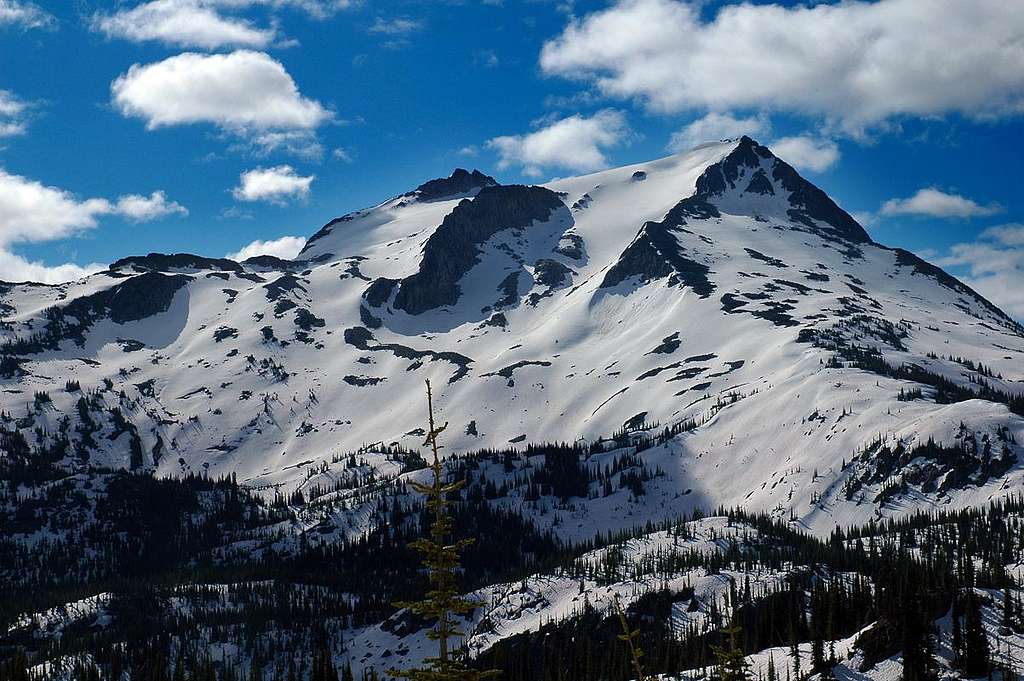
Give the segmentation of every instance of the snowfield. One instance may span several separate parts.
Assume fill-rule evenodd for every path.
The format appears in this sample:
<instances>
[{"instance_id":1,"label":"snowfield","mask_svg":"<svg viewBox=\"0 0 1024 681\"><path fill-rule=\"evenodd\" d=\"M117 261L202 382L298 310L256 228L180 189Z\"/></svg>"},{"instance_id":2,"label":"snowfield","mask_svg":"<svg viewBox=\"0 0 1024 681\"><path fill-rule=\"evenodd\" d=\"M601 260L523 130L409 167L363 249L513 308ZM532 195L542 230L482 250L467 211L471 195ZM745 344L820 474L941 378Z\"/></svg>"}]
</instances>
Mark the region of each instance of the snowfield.
<instances>
[{"instance_id":1,"label":"snowfield","mask_svg":"<svg viewBox=\"0 0 1024 681\"><path fill-rule=\"evenodd\" d=\"M332 222L313 237L295 263L264 257L241 263L188 256L131 257L88 279L60 286L1 285L1 428L22 433L28 450L40 451L68 439L63 465L150 469L160 476L233 474L251 488L291 492L313 475L334 479L346 454L394 445L417 449L422 443L425 378L435 385L450 451L515 448L550 442L593 442L614 436L647 437L673 427L683 431L642 454L665 473L657 484L662 500L636 512L660 518L724 504L793 515L815 532L928 506L970 506L1022 488L1024 420L1007 406L1024 393L1024 330L956 280L909 254L875 244L850 217L766 149L746 139L712 144L653 162L557 181L529 193L463 173ZM913 459L881 471L871 461L880 448L913 450L930 442L996 459L989 472L951 479L955 463ZM859 352L894 368L912 367L967 390L991 392L947 405L935 385L865 368L850 355ZM597 521L580 518L585 535L622 509L595 510ZM912 481L897 497L880 493L902 478ZM850 477L865 479L851 494Z\"/></svg>"}]
</instances>

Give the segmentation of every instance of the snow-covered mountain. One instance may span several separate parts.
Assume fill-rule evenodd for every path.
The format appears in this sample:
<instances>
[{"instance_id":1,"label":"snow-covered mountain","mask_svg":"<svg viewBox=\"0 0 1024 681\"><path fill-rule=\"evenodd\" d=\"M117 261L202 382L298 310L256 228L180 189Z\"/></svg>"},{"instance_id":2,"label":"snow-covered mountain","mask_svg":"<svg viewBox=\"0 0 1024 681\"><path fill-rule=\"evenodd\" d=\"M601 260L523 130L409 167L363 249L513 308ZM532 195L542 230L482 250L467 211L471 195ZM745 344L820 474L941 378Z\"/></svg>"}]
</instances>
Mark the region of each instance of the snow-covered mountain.
<instances>
[{"instance_id":1,"label":"snow-covered mountain","mask_svg":"<svg viewBox=\"0 0 1024 681\"><path fill-rule=\"evenodd\" d=\"M768 149L745 137L642 164L531 186L506 186L479 172L460 171L375 206L334 220L312 236L295 262L264 256L241 262L187 255L155 255L122 259L100 274L66 285L0 284L0 406L4 456L44 458L72 470L88 465L152 470L161 475L234 473L247 487L295 490L313 479L327 484L342 477L347 453L423 444L424 379L433 381L450 450L510 449L555 442L607 441L606 450L642 444L660 493L638 516L661 519L719 503L794 515L817 532L935 503L969 506L1022 489L1024 429L1024 329L972 289L911 253L877 244L852 217ZM597 499L579 531L585 534L627 522Z\"/></svg>"}]
</instances>

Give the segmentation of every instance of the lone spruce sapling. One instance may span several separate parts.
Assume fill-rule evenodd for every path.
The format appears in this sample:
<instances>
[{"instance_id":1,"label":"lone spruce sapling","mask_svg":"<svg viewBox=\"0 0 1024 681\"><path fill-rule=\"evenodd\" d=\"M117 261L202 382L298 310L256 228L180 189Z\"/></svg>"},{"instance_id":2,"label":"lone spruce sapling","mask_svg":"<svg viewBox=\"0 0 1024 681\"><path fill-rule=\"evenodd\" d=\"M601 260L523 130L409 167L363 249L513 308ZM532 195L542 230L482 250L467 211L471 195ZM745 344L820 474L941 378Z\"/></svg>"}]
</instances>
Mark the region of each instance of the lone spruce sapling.
<instances>
[{"instance_id":1,"label":"lone spruce sapling","mask_svg":"<svg viewBox=\"0 0 1024 681\"><path fill-rule=\"evenodd\" d=\"M411 681L482 681L498 675L498 670L475 670L466 665L465 651L449 649L451 639L465 635L458 627L454 616L467 614L480 606L479 602L462 597L457 588L457 576L460 566L460 553L474 540L468 539L447 543L453 530L454 523L446 508L456 503L447 498L464 487L465 481L445 482L444 470L439 455L438 437L448 424L437 426L435 422L430 382L426 381L429 430L425 444L431 448L432 460L429 469L432 475L431 485L411 481L412 488L427 497L426 506L433 515L429 536L418 539L409 545L424 557L422 562L429 574L431 588L422 601L396 603L396 605L436 622L428 637L438 643L438 656L424 659L424 666L403 670L389 670L393 676Z\"/></svg>"},{"instance_id":2,"label":"lone spruce sapling","mask_svg":"<svg viewBox=\"0 0 1024 681\"><path fill-rule=\"evenodd\" d=\"M618 595L616 595L614 601L614 605L623 633L617 637L628 645L630 660L635 676L635 681L647 681L648 677L643 670L641 659L644 654L639 644L640 629L631 629L628 623L625 612L621 605Z\"/></svg>"}]
</instances>

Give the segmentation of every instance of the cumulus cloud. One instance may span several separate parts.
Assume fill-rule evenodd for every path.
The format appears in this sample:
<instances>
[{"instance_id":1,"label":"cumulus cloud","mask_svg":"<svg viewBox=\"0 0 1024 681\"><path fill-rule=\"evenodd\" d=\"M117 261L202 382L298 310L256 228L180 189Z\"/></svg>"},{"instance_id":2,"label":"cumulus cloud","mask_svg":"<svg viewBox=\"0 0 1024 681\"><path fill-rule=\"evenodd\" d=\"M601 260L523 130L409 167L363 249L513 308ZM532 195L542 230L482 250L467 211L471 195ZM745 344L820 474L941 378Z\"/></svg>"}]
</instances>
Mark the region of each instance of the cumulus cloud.
<instances>
[{"instance_id":1,"label":"cumulus cloud","mask_svg":"<svg viewBox=\"0 0 1024 681\"><path fill-rule=\"evenodd\" d=\"M553 121L529 134L494 137L486 145L499 153L499 168L504 169L514 165L522 166L524 174L537 177L547 168L561 168L583 172L605 168L608 164L604 152L609 148L627 141L632 134L623 113L613 110L602 110L590 117L575 115Z\"/></svg>"},{"instance_id":2,"label":"cumulus cloud","mask_svg":"<svg viewBox=\"0 0 1024 681\"><path fill-rule=\"evenodd\" d=\"M269 255L288 260L294 259L305 245L306 239L296 236L285 236L275 240L254 240L236 252L228 253L225 257L239 262L260 255Z\"/></svg>"},{"instance_id":3,"label":"cumulus cloud","mask_svg":"<svg viewBox=\"0 0 1024 681\"><path fill-rule=\"evenodd\" d=\"M772 150L777 156L796 168L817 172L822 172L834 166L840 160L840 152L837 144L832 140L803 135L804 136L785 137L774 141L770 146Z\"/></svg>"},{"instance_id":4,"label":"cumulus cloud","mask_svg":"<svg viewBox=\"0 0 1024 681\"><path fill-rule=\"evenodd\" d=\"M143 119L148 129L202 123L212 124L230 132L248 136L273 130L313 130L332 118L332 113L317 101L301 96L297 86L282 64L262 52L240 50L225 54L185 53L148 65L135 64L111 84L113 104L123 115Z\"/></svg>"},{"instance_id":5,"label":"cumulus cloud","mask_svg":"<svg viewBox=\"0 0 1024 681\"><path fill-rule=\"evenodd\" d=\"M316 176L301 176L291 166L283 165L274 167L255 169L241 173L239 186L232 191L234 198L239 201L252 202L262 201L282 205L291 200L308 198L311 184Z\"/></svg>"},{"instance_id":6,"label":"cumulus cloud","mask_svg":"<svg viewBox=\"0 0 1024 681\"><path fill-rule=\"evenodd\" d=\"M0 170L0 247L19 242L45 241L62 238L96 226L98 216L112 212L112 204L104 199L79 200L67 191L45 185L36 181Z\"/></svg>"},{"instance_id":7,"label":"cumulus cloud","mask_svg":"<svg viewBox=\"0 0 1024 681\"><path fill-rule=\"evenodd\" d=\"M50 14L46 12L34 3L20 0L0 0L0 27L7 26L13 26L25 29L53 29L56 25L56 19Z\"/></svg>"},{"instance_id":8,"label":"cumulus cloud","mask_svg":"<svg viewBox=\"0 0 1024 681\"><path fill-rule=\"evenodd\" d=\"M30 106L11 92L6 90L0 90L0 138L11 137L24 134L27 128L26 115Z\"/></svg>"},{"instance_id":9,"label":"cumulus cloud","mask_svg":"<svg viewBox=\"0 0 1024 681\"><path fill-rule=\"evenodd\" d=\"M10 248L20 243L41 242L65 238L96 227L102 216L117 216L136 222L152 220L174 214L188 214L183 206L167 199L164 192L158 191L147 197L139 195L125 195L114 201L101 198L80 199L69 192L0 169L0 270L5 280L32 280L50 283L76 278L96 269L100 265L91 265L84 268L72 264L50 267L38 262L30 262L11 252Z\"/></svg>"},{"instance_id":10,"label":"cumulus cloud","mask_svg":"<svg viewBox=\"0 0 1024 681\"><path fill-rule=\"evenodd\" d=\"M0 170L0 247L19 242L38 242L63 238L96 226L98 217L109 215L116 215L135 222L148 221L176 214L187 215L187 210L179 204L168 200L164 191L155 191L148 197L140 195L125 195L115 201L99 198L81 200L65 190L45 185L37 181Z\"/></svg>"},{"instance_id":11,"label":"cumulus cloud","mask_svg":"<svg viewBox=\"0 0 1024 681\"><path fill-rule=\"evenodd\" d=\"M155 191L148 197L140 195L128 195L120 197L114 207L114 212L133 222L145 222L173 215L188 216L188 210L179 203L168 200L164 191Z\"/></svg>"},{"instance_id":12,"label":"cumulus cloud","mask_svg":"<svg viewBox=\"0 0 1024 681\"><path fill-rule=\"evenodd\" d=\"M966 218L990 216L1002 212L1002 207L997 204L983 205L960 195L947 193L933 187L922 189L909 198L888 200L882 205L881 214L889 216L908 215L941 218Z\"/></svg>"},{"instance_id":13,"label":"cumulus cloud","mask_svg":"<svg viewBox=\"0 0 1024 681\"><path fill-rule=\"evenodd\" d=\"M672 135L668 147L674 151L683 151L691 149L702 143L736 138L746 135L753 137L764 134L770 130L770 122L765 115L761 115L739 118L729 113L712 112L692 122Z\"/></svg>"},{"instance_id":14,"label":"cumulus cloud","mask_svg":"<svg viewBox=\"0 0 1024 681\"><path fill-rule=\"evenodd\" d=\"M92 28L108 36L137 42L154 41L170 45L189 48L216 49L228 46L258 48L267 47L279 39L275 21L271 21L269 26L259 26L242 17L229 15L230 13L261 6L273 9L288 7L303 10L312 17L322 19L354 4L353 0L147 0L130 7L123 7L112 13L97 12L92 19Z\"/></svg>"},{"instance_id":15,"label":"cumulus cloud","mask_svg":"<svg viewBox=\"0 0 1024 681\"><path fill-rule=\"evenodd\" d=\"M275 40L276 32L273 28L261 28L242 18L222 16L211 2L200 0L153 0L112 14L98 14L93 17L92 24L94 30L101 32L112 38L120 38L136 42L155 41L174 46L214 49L226 46L247 47L265 47Z\"/></svg>"},{"instance_id":16,"label":"cumulus cloud","mask_svg":"<svg viewBox=\"0 0 1024 681\"><path fill-rule=\"evenodd\" d=\"M854 135L899 116L932 116L955 113L978 119L1024 113L1024 61L1020 38L1024 33L1024 3L1001 0L876 0L791 6L747 3L725 5L712 14L703 13L706 3L688 0L615 0L609 8L570 20L563 32L543 46L539 62L544 73L590 82L606 96L644 100L651 109L664 112L742 109L794 112L826 117Z\"/></svg>"},{"instance_id":17,"label":"cumulus cloud","mask_svg":"<svg viewBox=\"0 0 1024 681\"><path fill-rule=\"evenodd\" d=\"M949 249L949 253L936 261L940 266L950 268L964 268L967 273L962 279L1006 312L1020 321L1024 321L1024 289L1021 285L1024 280L1024 224L1015 223L990 228L981 233L976 241L956 244Z\"/></svg>"},{"instance_id":18,"label":"cumulus cloud","mask_svg":"<svg viewBox=\"0 0 1024 681\"><path fill-rule=\"evenodd\" d=\"M0 247L0 270L3 274L0 280L13 283L20 282L34 282L48 284L55 284L77 280L107 268L103 265L98 263L92 263L82 266L72 263L66 263L50 266L41 261L32 261Z\"/></svg>"}]
</instances>

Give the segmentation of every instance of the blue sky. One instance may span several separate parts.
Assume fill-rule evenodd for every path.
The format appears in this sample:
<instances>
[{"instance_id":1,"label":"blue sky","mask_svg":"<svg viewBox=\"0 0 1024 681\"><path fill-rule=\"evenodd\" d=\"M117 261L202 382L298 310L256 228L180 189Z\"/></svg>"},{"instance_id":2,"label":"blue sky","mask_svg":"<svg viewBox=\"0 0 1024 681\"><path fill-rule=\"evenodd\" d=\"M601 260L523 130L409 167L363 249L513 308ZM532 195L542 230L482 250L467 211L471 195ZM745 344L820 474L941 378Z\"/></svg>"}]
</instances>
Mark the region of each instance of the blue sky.
<instances>
[{"instance_id":1,"label":"blue sky","mask_svg":"<svg viewBox=\"0 0 1024 681\"><path fill-rule=\"evenodd\" d=\"M1018 318L1024 318L1024 202L1020 190L1024 155L1024 4L989 0L882 0L844 3L692 2L685 0L548 1L544 0L0 0L0 280L64 280L128 254L185 251L215 256L263 251L286 255L330 218L372 204L460 166L479 168L505 182L529 182L655 158L702 140L748 133L767 143L863 221L876 240L921 252L970 282Z\"/></svg>"}]
</instances>

